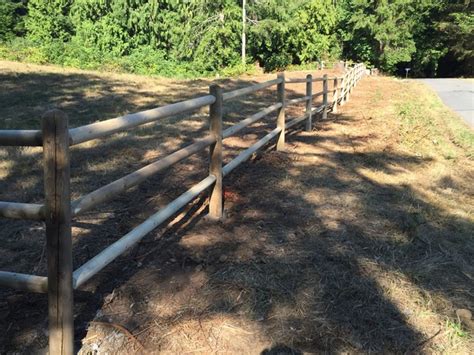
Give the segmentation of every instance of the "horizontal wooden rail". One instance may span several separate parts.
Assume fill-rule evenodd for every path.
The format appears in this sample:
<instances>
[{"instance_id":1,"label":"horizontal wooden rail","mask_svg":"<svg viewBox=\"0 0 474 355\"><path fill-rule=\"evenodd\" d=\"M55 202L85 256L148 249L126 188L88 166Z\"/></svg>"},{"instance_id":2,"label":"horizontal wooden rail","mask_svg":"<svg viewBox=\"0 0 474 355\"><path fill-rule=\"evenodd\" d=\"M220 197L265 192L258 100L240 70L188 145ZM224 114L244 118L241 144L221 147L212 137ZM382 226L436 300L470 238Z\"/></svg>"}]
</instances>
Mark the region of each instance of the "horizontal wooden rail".
<instances>
[{"instance_id":1,"label":"horizontal wooden rail","mask_svg":"<svg viewBox=\"0 0 474 355\"><path fill-rule=\"evenodd\" d=\"M108 247L73 272L73 285L75 289L79 287L110 263L115 259L138 243L143 237L156 228L172 216L183 207L212 185L217 179L213 176L208 176L181 195L176 199L158 212L151 216L120 239Z\"/></svg>"},{"instance_id":2,"label":"horizontal wooden rail","mask_svg":"<svg viewBox=\"0 0 474 355\"><path fill-rule=\"evenodd\" d=\"M76 128L70 129L71 145L82 143L91 140L107 136L117 132L158 120L164 118L194 110L211 104L215 101L215 97L211 95L206 95L200 97L160 107L111 119L94 123Z\"/></svg>"},{"instance_id":3,"label":"horizontal wooden rail","mask_svg":"<svg viewBox=\"0 0 474 355\"><path fill-rule=\"evenodd\" d=\"M312 110L312 113L319 113L323 111L325 107L325 105L321 105L316 107Z\"/></svg>"},{"instance_id":4,"label":"horizontal wooden rail","mask_svg":"<svg viewBox=\"0 0 474 355\"><path fill-rule=\"evenodd\" d=\"M223 131L223 138L227 138L235 134L244 128L264 117L272 112L277 110L282 107L282 103L277 103L247 118L232 126L228 128Z\"/></svg>"},{"instance_id":5,"label":"horizontal wooden rail","mask_svg":"<svg viewBox=\"0 0 474 355\"><path fill-rule=\"evenodd\" d=\"M114 260L137 244L149 233L167 221L181 209L206 190L210 190L209 207L209 217L218 219L223 216L224 203L222 186L223 178L276 137L276 150L284 150L286 130L304 122L306 131L313 131L313 113L319 114L322 120L326 119L330 107L336 114L338 102L342 105L348 101L353 90L365 73L363 63L346 69L343 76L313 78L310 73L305 78L285 79L284 73L280 73L276 79L256 84L222 94L222 88L213 84L208 95L71 129L68 128L66 115L59 111L51 111L43 116L42 130L0 130L0 146L43 146L45 205L0 201L0 217L35 220L44 220L46 225L48 277L0 271L0 285L17 289L48 294L50 334L49 347L51 354L73 354L73 290L80 287ZM198 109L209 105L209 134L180 149L87 194L71 202L70 197L70 175L69 146L106 136L164 118ZM90 210L187 158L208 148L210 160L208 176L142 222L74 271L72 265L72 251L71 222L73 217ZM223 130L223 102L268 88L276 84L276 103ZM238 155L224 166L222 162L222 139L229 137L275 111L277 112L276 127ZM305 96L286 99L285 83L306 83ZM286 121L286 106L305 102L305 112L302 116ZM328 80L333 80L331 103L328 99ZM322 91L313 93L314 82L322 82ZM322 104L313 108L313 99L322 95Z\"/></svg>"},{"instance_id":6,"label":"horizontal wooden rail","mask_svg":"<svg viewBox=\"0 0 474 355\"><path fill-rule=\"evenodd\" d=\"M281 82L281 78L277 78L272 80L257 84L247 87L239 89L224 93L222 96L223 96L223 101L227 101L233 99L264 89L272 86L277 84Z\"/></svg>"},{"instance_id":7,"label":"horizontal wooden rail","mask_svg":"<svg viewBox=\"0 0 474 355\"><path fill-rule=\"evenodd\" d=\"M48 282L47 277L18 273L4 271L0 271L0 286L3 286L20 290L38 293L46 293L48 290Z\"/></svg>"},{"instance_id":8,"label":"horizontal wooden rail","mask_svg":"<svg viewBox=\"0 0 474 355\"><path fill-rule=\"evenodd\" d=\"M289 84L300 83L305 83L309 81L305 78L289 78L285 80L285 83ZM324 80L321 78L316 77L311 79L311 82L319 82Z\"/></svg>"},{"instance_id":9,"label":"horizontal wooden rail","mask_svg":"<svg viewBox=\"0 0 474 355\"><path fill-rule=\"evenodd\" d=\"M42 146L42 134L40 130L0 130L0 146Z\"/></svg>"},{"instance_id":10,"label":"horizontal wooden rail","mask_svg":"<svg viewBox=\"0 0 474 355\"><path fill-rule=\"evenodd\" d=\"M281 132L281 128L277 127L261 139L247 149L242 152L235 158L223 167L222 171L224 177L228 174L243 162L250 158L252 154L253 154L275 137Z\"/></svg>"},{"instance_id":11,"label":"horizontal wooden rail","mask_svg":"<svg viewBox=\"0 0 474 355\"><path fill-rule=\"evenodd\" d=\"M307 79L305 78L287 78L285 81L285 83L289 84L298 83L306 83L307 81Z\"/></svg>"},{"instance_id":12,"label":"horizontal wooden rail","mask_svg":"<svg viewBox=\"0 0 474 355\"><path fill-rule=\"evenodd\" d=\"M206 148L216 141L215 138L209 135L167 156L141 168L138 170L112 182L76 200L72 202L72 215L78 215L87 211L101 203L105 202L113 198L117 195L142 182L153 175L161 171Z\"/></svg>"},{"instance_id":13,"label":"horizontal wooden rail","mask_svg":"<svg viewBox=\"0 0 474 355\"><path fill-rule=\"evenodd\" d=\"M306 101L311 98L309 96L305 96L303 97L291 99L286 101L286 105L290 105L295 104Z\"/></svg>"},{"instance_id":14,"label":"horizontal wooden rail","mask_svg":"<svg viewBox=\"0 0 474 355\"><path fill-rule=\"evenodd\" d=\"M0 217L15 219L36 220L43 220L45 207L44 205L37 204L21 203L0 201Z\"/></svg>"}]
</instances>

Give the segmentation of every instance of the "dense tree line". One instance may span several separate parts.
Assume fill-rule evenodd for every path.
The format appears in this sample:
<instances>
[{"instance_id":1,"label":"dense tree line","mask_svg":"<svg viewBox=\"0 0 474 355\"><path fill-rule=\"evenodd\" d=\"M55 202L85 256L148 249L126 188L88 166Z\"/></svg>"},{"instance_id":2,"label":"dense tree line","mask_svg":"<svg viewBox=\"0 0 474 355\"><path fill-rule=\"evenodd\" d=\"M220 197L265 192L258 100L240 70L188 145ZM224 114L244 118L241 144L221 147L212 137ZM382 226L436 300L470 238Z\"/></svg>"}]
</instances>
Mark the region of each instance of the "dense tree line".
<instances>
[{"instance_id":1,"label":"dense tree line","mask_svg":"<svg viewBox=\"0 0 474 355\"><path fill-rule=\"evenodd\" d=\"M0 57L46 63L53 63L86 68L104 68L165 75L199 75L208 73L242 71L248 68L241 63L242 0L0 0ZM268 71L324 60L346 59L364 62L388 72L401 73L406 66L411 67L415 75L425 76L446 75L473 75L474 14L471 0L248 0L246 8L247 65L257 62Z\"/></svg>"}]
</instances>

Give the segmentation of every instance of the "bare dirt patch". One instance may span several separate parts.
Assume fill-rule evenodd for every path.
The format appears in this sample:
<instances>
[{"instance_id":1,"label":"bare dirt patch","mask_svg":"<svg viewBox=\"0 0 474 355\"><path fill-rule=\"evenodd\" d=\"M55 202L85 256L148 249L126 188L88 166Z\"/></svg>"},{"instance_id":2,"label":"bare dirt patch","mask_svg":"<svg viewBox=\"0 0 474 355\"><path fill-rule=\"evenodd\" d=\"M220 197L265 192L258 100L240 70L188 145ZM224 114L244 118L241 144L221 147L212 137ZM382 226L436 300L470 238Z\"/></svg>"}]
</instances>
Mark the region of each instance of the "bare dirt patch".
<instances>
[{"instance_id":1,"label":"bare dirt patch","mask_svg":"<svg viewBox=\"0 0 474 355\"><path fill-rule=\"evenodd\" d=\"M114 262L76 294L76 338L83 354L97 350L101 353L187 353L294 353L307 352L468 353L472 345L472 330L455 315L458 309L473 310L474 206L473 162L467 148L442 129L439 119L429 130L422 124L412 129L410 108L403 106L409 96L431 98L421 86L386 78L365 78L355 90L350 102L326 121L318 121L313 132L291 131L286 152L275 152L271 147L232 173L225 181L227 219L218 223L205 220L206 198L202 196L166 226L150 234L132 252ZM36 118L50 101L61 103L66 95L72 96L67 110L73 126L168 102L188 89L189 97L206 92L207 81L175 82L136 78L132 86L128 77L110 77L94 73L59 73L50 68L30 71L6 67L0 75L10 90L0 92L0 115L11 120L26 111L14 127L37 128ZM201 135L208 128L205 111L189 116L170 119L134 133L127 133L73 149L73 190L76 197L141 166ZM113 202L74 221L74 262L76 267L125 233L207 173L205 153L157 176ZM46 347L46 297L1 289L2 315L1 350L29 353ZM2 220L1 269L45 274L43 225ZM40 151L3 149L1 162L5 165L1 181L1 200L41 201ZM274 91L236 102L226 110L227 125L267 105L274 97ZM227 143L228 159L274 124L274 116ZM224 81L226 86L237 87L265 78ZM14 97L29 95L25 82L38 93L15 103ZM45 83L52 91L39 90Z\"/></svg>"}]
</instances>

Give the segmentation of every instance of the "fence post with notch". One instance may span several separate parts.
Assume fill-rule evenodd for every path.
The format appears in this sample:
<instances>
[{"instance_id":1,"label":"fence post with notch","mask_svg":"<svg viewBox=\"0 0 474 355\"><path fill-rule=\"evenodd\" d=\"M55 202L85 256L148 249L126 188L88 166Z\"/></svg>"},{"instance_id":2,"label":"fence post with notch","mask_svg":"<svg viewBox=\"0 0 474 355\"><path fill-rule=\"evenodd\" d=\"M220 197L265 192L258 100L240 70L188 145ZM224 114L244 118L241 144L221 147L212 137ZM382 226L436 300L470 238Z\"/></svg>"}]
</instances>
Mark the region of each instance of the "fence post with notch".
<instances>
[{"instance_id":1,"label":"fence post with notch","mask_svg":"<svg viewBox=\"0 0 474 355\"><path fill-rule=\"evenodd\" d=\"M45 200L45 214L47 249L48 297L49 331L49 353L66 355L73 354L73 338L74 334L73 319L72 247L71 224L70 178L69 133L67 116L58 109L46 112L42 119L43 155Z\"/></svg>"},{"instance_id":2,"label":"fence post with notch","mask_svg":"<svg viewBox=\"0 0 474 355\"><path fill-rule=\"evenodd\" d=\"M214 176L216 180L213 186L210 194L209 209L209 217L212 219L221 219L223 216L223 206L224 202L223 191L223 181L222 164L223 160L222 155L222 130L223 108L222 88L218 85L211 85L209 89L211 95L215 96L215 102L210 105L210 134L214 137L215 141L210 147L210 162L209 173Z\"/></svg>"}]
</instances>

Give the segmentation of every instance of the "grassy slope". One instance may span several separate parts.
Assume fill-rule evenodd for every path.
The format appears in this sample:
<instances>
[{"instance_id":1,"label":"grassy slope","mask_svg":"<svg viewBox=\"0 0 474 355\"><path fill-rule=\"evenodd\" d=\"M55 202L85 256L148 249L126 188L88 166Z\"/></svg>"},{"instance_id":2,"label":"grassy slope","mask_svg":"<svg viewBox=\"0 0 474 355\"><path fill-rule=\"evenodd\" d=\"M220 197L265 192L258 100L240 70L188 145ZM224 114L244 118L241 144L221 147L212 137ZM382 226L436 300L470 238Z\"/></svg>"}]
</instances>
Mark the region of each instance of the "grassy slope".
<instances>
[{"instance_id":1,"label":"grassy slope","mask_svg":"<svg viewBox=\"0 0 474 355\"><path fill-rule=\"evenodd\" d=\"M226 178L228 219L223 225L200 220L175 220L171 228L152 233L134 253L118 261L85 288L99 299L83 295L78 300L78 328L92 319L122 324L133 331L139 341L153 349L176 352L199 349L204 353L213 350L258 352L277 343L307 351L468 353L473 338L468 325L459 322L454 311L461 308L473 309L474 207L474 135L428 88L419 83L380 77L364 79L356 88L350 102L326 122L318 122L314 132L289 134L287 153L267 152ZM2 78L7 87L0 94L2 127L36 128L36 115L55 103L68 111L75 125L171 101L191 87L192 95L206 91L207 81L182 82L75 71L10 63ZM205 131L205 114L169 121L133 134L122 134L107 141L85 145L73 150L74 194L83 193L148 162L182 144L197 131ZM127 231L145 217L197 179L197 167L205 171L205 155L172 171L174 177L160 176L104 209L81 218L74 224L76 266ZM16 152L4 149L2 153L1 199L41 200L38 152L27 150ZM41 274L41 228L2 221L2 268ZM3 324L19 324L4 330L2 342L8 348L36 346L45 335L29 336L32 324L40 324L45 315L37 312L45 305L43 296L12 297L12 292L2 290L11 310ZM272 99L273 94L235 104L226 116L228 124ZM114 345L109 328L89 326L87 339L101 339L103 348ZM253 128L241 139L228 142L228 150L244 147L255 138ZM224 84L235 87L265 78L249 78L239 81L229 81ZM116 297L102 306L103 296L115 290ZM198 204L187 214L196 217L203 208ZM106 275L122 275L115 280L107 281ZM99 307L103 316L94 315Z\"/></svg>"}]
</instances>

